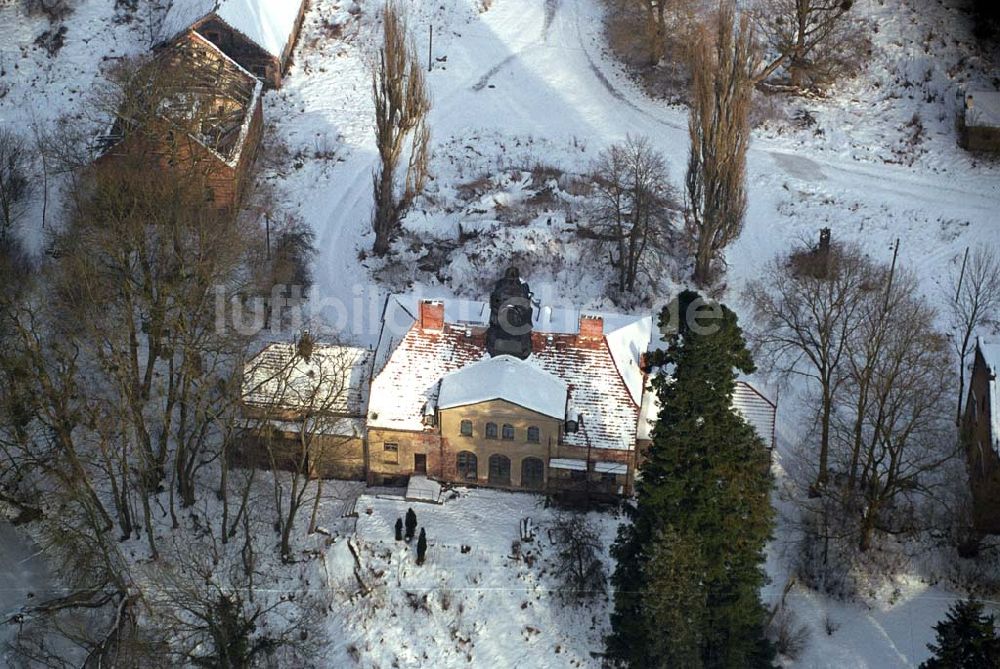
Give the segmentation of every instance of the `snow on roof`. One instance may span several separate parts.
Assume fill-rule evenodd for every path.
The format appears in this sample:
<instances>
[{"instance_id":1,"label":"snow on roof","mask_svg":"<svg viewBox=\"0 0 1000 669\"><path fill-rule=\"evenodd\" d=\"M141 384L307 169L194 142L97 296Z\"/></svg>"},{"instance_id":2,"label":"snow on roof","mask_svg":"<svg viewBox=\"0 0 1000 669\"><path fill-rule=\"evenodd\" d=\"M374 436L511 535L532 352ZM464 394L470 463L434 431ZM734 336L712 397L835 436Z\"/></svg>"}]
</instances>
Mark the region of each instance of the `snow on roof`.
<instances>
[{"instance_id":1,"label":"snow on roof","mask_svg":"<svg viewBox=\"0 0 1000 669\"><path fill-rule=\"evenodd\" d=\"M499 399L505 400L541 414L562 420L566 417L567 385L554 375L530 363L508 355L502 355L473 363L442 377L437 404L438 408L445 409Z\"/></svg>"},{"instance_id":2,"label":"snow on roof","mask_svg":"<svg viewBox=\"0 0 1000 669\"><path fill-rule=\"evenodd\" d=\"M303 0L222 0L216 13L219 18L260 46L271 55L278 57L282 56L292 34L302 5Z\"/></svg>"},{"instance_id":3,"label":"snow on roof","mask_svg":"<svg viewBox=\"0 0 1000 669\"><path fill-rule=\"evenodd\" d=\"M215 10L219 0L173 0L164 16L160 26L160 39L164 41L169 40L186 30Z\"/></svg>"},{"instance_id":4,"label":"snow on roof","mask_svg":"<svg viewBox=\"0 0 1000 669\"><path fill-rule=\"evenodd\" d=\"M645 375L640 367L641 357L647 350L653 335L653 316L647 316L609 332L605 326L607 344L625 384L628 388L633 400L637 405L641 402Z\"/></svg>"},{"instance_id":5,"label":"snow on roof","mask_svg":"<svg viewBox=\"0 0 1000 669\"><path fill-rule=\"evenodd\" d=\"M302 5L302 0L175 0L164 18L161 30L162 39L170 39L198 23L209 15L213 14L273 56L281 58L292 34Z\"/></svg>"},{"instance_id":6,"label":"snow on roof","mask_svg":"<svg viewBox=\"0 0 1000 669\"><path fill-rule=\"evenodd\" d=\"M586 460L564 458L551 458L548 465L552 468L579 471L585 471L588 469Z\"/></svg>"},{"instance_id":7,"label":"snow on roof","mask_svg":"<svg viewBox=\"0 0 1000 669\"><path fill-rule=\"evenodd\" d=\"M555 377L567 386L569 399L568 417L583 415L580 431L564 435L564 443L573 446L630 450L634 448L640 403L632 393L642 394L641 376L618 366L634 362L638 370L638 352L644 352L648 342L641 341L648 326L636 324L645 317L616 314L599 314L605 319L605 331L614 334L619 328L630 328L619 336L606 336L606 345L578 346L575 341L580 310L552 310L548 313L547 330L538 329L533 335L533 354L521 364L534 366ZM444 299L446 325L442 331L423 331L417 326L418 296L389 296L383 315L383 329L376 355L376 375L372 385L368 420L370 427L417 431L425 429L423 420L427 407L437 405L440 382L446 375L488 357L485 347L485 330L490 310L485 303ZM572 327L568 313L573 315Z\"/></svg>"},{"instance_id":8,"label":"snow on roof","mask_svg":"<svg viewBox=\"0 0 1000 669\"><path fill-rule=\"evenodd\" d=\"M643 326L632 328L631 333L635 336L653 336L653 320L651 315L642 316L567 307L556 307L544 305L535 305L532 312L533 330L537 332L557 334L574 334L578 332L580 315L597 316L603 318L605 334L610 334L642 322ZM489 302L441 297L445 307L445 322L455 325L489 326ZM402 335L418 315L420 301L434 297L429 295L421 296L413 294L395 294L388 297L387 318L391 314L397 334ZM621 339L627 339L623 334Z\"/></svg>"},{"instance_id":9,"label":"snow on roof","mask_svg":"<svg viewBox=\"0 0 1000 669\"><path fill-rule=\"evenodd\" d=\"M741 380L736 382L732 400L732 407L752 426L768 447L774 448L774 429L776 418L776 405L747 381ZM652 431L658 417L660 406L656 393L650 389L643 397L637 434L640 440L652 439Z\"/></svg>"},{"instance_id":10,"label":"snow on roof","mask_svg":"<svg viewBox=\"0 0 1000 669\"><path fill-rule=\"evenodd\" d=\"M579 347L572 344L572 335L554 338L553 344L537 348L528 360L553 373L569 385L569 402L568 417L575 419L579 414L583 419L578 432L564 434L564 443L571 446L632 450L635 445L639 406L633 399L607 346Z\"/></svg>"},{"instance_id":11,"label":"snow on roof","mask_svg":"<svg viewBox=\"0 0 1000 669\"><path fill-rule=\"evenodd\" d=\"M647 382L647 392L644 393L640 409L640 414L639 423L637 427L637 440L652 440L652 432L659 413L659 404L657 394Z\"/></svg>"},{"instance_id":12,"label":"snow on roof","mask_svg":"<svg viewBox=\"0 0 1000 669\"><path fill-rule=\"evenodd\" d=\"M244 400L247 404L289 409L311 409L331 413L364 415L365 383L371 353L363 348L315 343L308 359L299 355L297 345L288 343L271 343L246 364L244 376Z\"/></svg>"},{"instance_id":13,"label":"snow on roof","mask_svg":"<svg viewBox=\"0 0 1000 669\"><path fill-rule=\"evenodd\" d=\"M405 498L408 501L422 501L436 503L440 503L440 499L442 487L440 483L429 479L426 476L414 475L409 477Z\"/></svg>"},{"instance_id":14,"label":"snow on roof","mask_svg":"<svg viewBox=\"0 0 1000 669\"><path fill-rule=\"evenodd\" d=\"M776 415L776 405L746 381L737 381L732 398L732 405L755 430L760 437L769 447L774 448L774 434Z\"/></svg>"},{"instance_id":15,"label":"snow on roof","mask_svg":"<svg viewBox=\"0 0 1000 669\"><path fill-rule=\"evenodd\" d=\"M1000 128L1000 91L968 91L965 98L965 126L991 127Z\"/></svg>"},{"instance_id":16,"label":"snow on roof","mask_svg":"<svg viewBox=\"0 0 1000 669\"><path fill-rule=\"evenodd\" d=\"M596 462L594 466L594 471L600 473L607 473L619 475L626 475L628 471L628 467L626 463L610 462Z\"/></svg>"},{"instance_id":17,"label":"snow on roof","mask_svg":"<svg viewBox=\"0 0 1000 669\"><path fill-rule=\"evenodd\" d=\"M993 445L1000 443L1000 384L998 380L1000 369L1000 341L986 338L977 337L977 347L983 357L985 363L991 373L988 382L990 420L991 420L990 428Z\"/></svg>"},{"instance_id":18,"label":"snow on roof","mask_svg":"<svg viewBox=\"0 0 1000 669\"><path fill-rule=\"evenodd\" d=\"M1000 371L1000 340L991 338L977 337L977 347L982 355L988 368L995 373Z\"/></svg>"}]
</instances>

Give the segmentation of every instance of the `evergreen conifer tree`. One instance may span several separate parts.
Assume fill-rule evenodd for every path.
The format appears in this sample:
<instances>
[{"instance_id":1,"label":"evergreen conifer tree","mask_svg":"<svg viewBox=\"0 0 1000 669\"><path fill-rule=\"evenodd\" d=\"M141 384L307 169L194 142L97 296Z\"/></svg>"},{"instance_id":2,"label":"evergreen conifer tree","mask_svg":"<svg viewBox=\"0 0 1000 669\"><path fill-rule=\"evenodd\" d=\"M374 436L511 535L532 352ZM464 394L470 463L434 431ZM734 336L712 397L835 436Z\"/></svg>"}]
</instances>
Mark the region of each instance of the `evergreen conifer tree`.
<instances>
[{"instance_id":1,"label":"evergreen conifer tree","mask_svg":"<svg viewBox=\"0 0 1000 669\"><path fill-rule=\"evenodd\" d=\"M417 564L422 565L425 559L427 544L425 528L421 528L417 545Z\"/></svg>"},{"instance_id":2,"label":"evergreen conifer tree","mask_svg":"<svg viewBox=\"0 0 1000 669\"><path fill-rule=\"evenodd\" d=\"M981 603L975 600L959 601L949 609L945 619L935 626L936 643L927 645L935 656L921 664L921 669L1000 669L1000 640L997 635L994 616L985 614Z\"/></svg>"},{"instance_id":3,"label":"evergreen conifer tree","mask_svg":"<svg viewBox=\"0 0 1000 669\"><path fill-rule=\"evenodd\" d=\"M417 520L416 515L412 508L408 508L405 518L405 539L408 543L412 539L416 532L417 524Z\"/></svg>"},{"instance_id":4,"label":"evergreen conifer tree","mask_svg":"<svg viewBox=\"0 0 1000 669\"><path fill-rule=\"evenodd\" d=\"M612 580L616 591L608 653L616 662L633 667L675 667L681 657L685 666L726 667L771 667L775 653L764 633L766 611L758 594L765 581L763 550L773 525L770 491L769 454L763 441L731 406L737 372L750 373L755 370L735 314L725 306L705 302L697 293L685 291L661 313L660 326L668 347L652 355L649 363L662 369L652 382L660 403L660 412L636 489L638 502L611 551L618 563ZM666 629L664 615L671 607L692 606L690 616L675 616ZM674 565L652 564L654 554L658 560L674 560Z\"/></svg>"}]
</instances>

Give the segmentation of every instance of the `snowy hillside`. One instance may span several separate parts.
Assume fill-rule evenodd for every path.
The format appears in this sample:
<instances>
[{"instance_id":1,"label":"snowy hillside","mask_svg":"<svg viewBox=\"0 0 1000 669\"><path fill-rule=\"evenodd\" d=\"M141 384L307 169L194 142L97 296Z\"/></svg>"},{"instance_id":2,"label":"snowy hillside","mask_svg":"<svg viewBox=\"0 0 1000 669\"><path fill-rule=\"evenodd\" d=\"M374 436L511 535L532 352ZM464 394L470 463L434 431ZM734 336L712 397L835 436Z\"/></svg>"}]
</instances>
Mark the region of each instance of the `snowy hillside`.
<instances>
[{"instance_id":1,"label":"snowy hillside","mask_svg":"<svg viewBox=\"0 0 1000 669\"><path fill-rule=\"evenodd\" d=\"M480 299L503 266L514 260L537 294L549 303L615 309L604 263L577 233L575 221L587 215L588 201L580 179L602 150L629 135L644 135L665 154L675 187L680 188L689 146L686 110L649 99L610 56L604 41L601 0L410 0L406 3L418 53L426 57L432 27L431 183L406 218L394 262L371 258L372 171L376 164L369 61L379 34L378 3L368 0L312 0L285 84L264 96L264 178L275 187L281 212L303 219L315 232L318 250L310 305L320 319L361 345L374 345L383 297L399 289ZM821 98L793 101L756 130L748 158L749 213L742 236L727 251L726 299L741 314L740 289L780 250L829 226L835 239L858 240L875 257L887 261L898 238L900 263L917 270L930 300L941 301L941 282L971 244L1000 242L1000 162L969 156L954 143L955 90L960 84L993 85L988 57L974 49L961 1L859 0L858 9L877 29L872 68ZM412 547L393 541L392 525L410 504L373 493L359 497L353 539L359 564L347 548L347 530L325 551L323 566L334 594L328 610L331 666L513 666L536 667L596 666L609 623L606 597L582 609L567 608L553 595L552 544L545 534L556 516L531 495L461 490L442 505L415 508L430 540L427 565L416 567ZM66 23L65 45L52 57L34 41L50 27L45 19L23 19L18 8L0 5L0 125L50 128L61 115L87 117L86 95L108 59L144 51L151 42L142 15L130 23L116 21L115 0L81 0ZM931 629L957 595L915 560L901 566L894 588L878 589L866 603L840 603L797 585L788 592L789 605L811 634L797 667L913 667L926 658ZM779 398L775 499L787 521L795 491L782 468L793 469L805 422L794 402ZM782 526L769 550L767 602L781 599L795 551L794 529ZM644 288L649 296L625 307L638 311L662 304L689 274L689 268L667 262ZM539 527L533 562L510 556L520 520L530 516ZM36 251L43 247L42 201L36 194L31 222L20 232ZM607 548L621 519L594 513ZM339 506L320 525L339 525ZM359 596L355 568L370 594ZM312 579L322 567L303 567ZM9 563L21 552L5 551Z\"/></svg>"}]
</instances>

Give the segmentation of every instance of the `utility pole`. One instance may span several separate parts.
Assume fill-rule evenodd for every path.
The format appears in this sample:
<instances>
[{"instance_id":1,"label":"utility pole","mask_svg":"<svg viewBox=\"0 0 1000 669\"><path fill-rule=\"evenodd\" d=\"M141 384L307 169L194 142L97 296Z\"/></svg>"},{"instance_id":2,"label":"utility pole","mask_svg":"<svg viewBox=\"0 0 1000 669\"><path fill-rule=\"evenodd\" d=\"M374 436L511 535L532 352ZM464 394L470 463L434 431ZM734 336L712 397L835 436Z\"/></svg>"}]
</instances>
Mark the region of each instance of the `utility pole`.
<instances>
[{"instance_id":1,"label":"utility pole","mask_svg":"<svg viewBox=\"0 0 1000 669\"><path fill-rule=\"evenodd\" d=\"M266 236L266 257L269 261L271 257L270 246L270 219L269 212L265 212Z\"/></svg>"},{"instance_id":2,"label":"utility pole","mask_svg":"<svg viewBox=\"0 0 1000 669\"><path fill-rule=\"evenodd\" d=\"M429 27L429 33L428 56L428 72L432 71L433 57L433 27L432 23Z\"/></svg>"},{"instance_id":3,"label":"utility pole","mask_svg":"<svg viewBox=\"0 0 1000 669\"><path fill-rule=\"evenodd\" d=\"M886 290L884 308L884 312L888 312L889 305L889 301L896 263L898 255L899 245L900 241L898 237L895 242L892 261Z\"/></svg>"},{"instance_id":4,"label":"utility pole","mask_svg":"<svg viewBox=\"0 0 1000 669\"><path fill-rule=\"evenodd\" d=\"M960 298L960 293L964 278L964 274L966 267L970 248L967 246L964 254L963 261L961 266L960 275L957 285L955 299L956 304Z\"/></svg>"}]
</instances>

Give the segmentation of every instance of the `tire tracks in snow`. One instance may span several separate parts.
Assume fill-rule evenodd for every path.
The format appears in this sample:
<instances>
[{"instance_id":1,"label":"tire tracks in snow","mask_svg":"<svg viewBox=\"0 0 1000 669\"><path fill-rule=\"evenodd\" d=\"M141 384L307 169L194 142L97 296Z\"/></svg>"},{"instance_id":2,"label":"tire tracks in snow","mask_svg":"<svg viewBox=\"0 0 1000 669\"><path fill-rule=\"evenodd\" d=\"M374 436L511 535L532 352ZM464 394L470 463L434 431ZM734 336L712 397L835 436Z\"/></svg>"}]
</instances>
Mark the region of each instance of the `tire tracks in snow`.
<instances>
[{"instance_id":1,"label":"tire tracks in snow","mask_svg":"<svg viewBox=\"0 0 1000 669\"><path fill-rule=\"evenodd\" d=\"M941 180L922 178L914 173L887 174L885 169L876 164L869 166L863 163L832 160L822 156L810 155L808 159L824 171L829 183L837 187L855 189L857 184L850 183L857 178L871 184L871 188L892 197L938 204L944 199L961 202L963 206L983 210L994 210L997 206L997 194L984 193L983 189L955 187L955 176ZM608 77L588 49L581 24L579 0L575 0L573 8L577 47L584 55L591 71L607 92L616 100L634 111L658 124L671 129L687 132L687 122L666 119L640 106ZM749 149L750 154L771 154L768 158L775 160L774 154L799 155L782 145L755 137ZM952 197L942 198L941 193L947 193Z\"/></svg>"},{"instance_id":2,"label":"tire tracks in snow","mask_svg":"<svg viewBox=\"0 0 1000 669\"><path fill-rule=\"evenodd\" d=\"M535 44L529 45L509 55L492 67L472 85L471 90L477 92L483 90L494 76L527 51L541 44L547 43L553 22L560 8L561 0L545 0L543 22L540 40Z\"/></svg>"}]
</instances>

